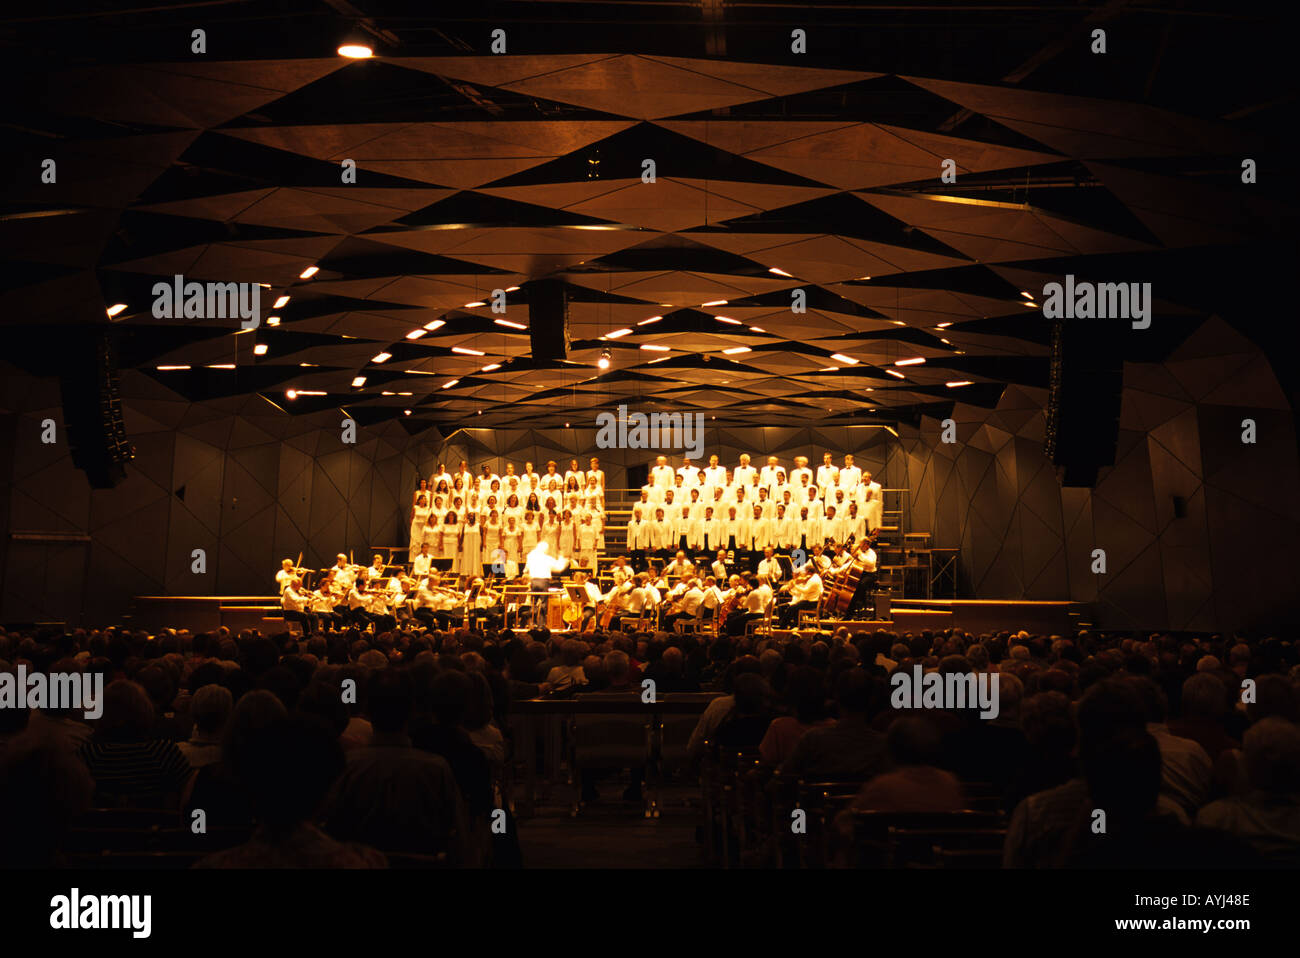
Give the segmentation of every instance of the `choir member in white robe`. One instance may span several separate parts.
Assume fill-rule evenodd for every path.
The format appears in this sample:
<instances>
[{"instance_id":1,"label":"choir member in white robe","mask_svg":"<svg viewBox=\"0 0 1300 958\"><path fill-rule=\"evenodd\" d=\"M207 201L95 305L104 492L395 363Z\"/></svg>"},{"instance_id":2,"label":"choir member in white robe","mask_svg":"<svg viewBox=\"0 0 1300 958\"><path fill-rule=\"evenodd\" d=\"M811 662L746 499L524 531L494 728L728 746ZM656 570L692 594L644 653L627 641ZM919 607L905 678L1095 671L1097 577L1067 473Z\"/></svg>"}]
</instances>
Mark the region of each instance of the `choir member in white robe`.
<instances>
[{"instance_id":1,"label":"choir member in white robe","mask_svg":"<svg viewBox=\"0 0 1300 958\"><path fill-rule=\"evenodd\" d=\"M518 563L521 558L520 546L521 542L521 531L518 526L518 522L515 516L511 515L506 518L505 525L501 532L502 547L505 552L507 561Z\"/></svg>"},{"instance_id":2,"label":"choir member in white robe","mask_svg":"<svg viewBox=\"0 0 1300 958\"><path fill-rule=\"evenodd\" d=\"M577 565L585 569L595 569L596 565L598 533L590 514L585 514L577 528Z\"/></svg>"},{"instance_id":3,"label":"choir member in white robe","mask_svg":"<svg viewBox=\"0 0 1300 958\"><path fill-rule=\"evenodd\" d=\"M807 457L801 456L795 458L794 462L795 468L790 471L788 479L791 486L798 487L804 484L806 476L807 483L811 483L814 475L812 471L809 467L809 461Z\"/></svg>"},{"instance_id":4,"label":"choir member in white robe","mask_svg":"<svg viewBox=\"0 0 1300 958\"><path fill-rule=\"evenodd\" d=\"M776 483L776 478L778 474L785 475L785 468L779 464L779 458L775 456L769 456L766 464L760 472L758 482L760 489L765 488L769 490L769 496Z\"/></svg>"},{"instance_id":5,"label":"choir member in white robe","mask_svg":"<svg viewBox=\"0 0 1300 958\"><path fill-rule=\"evenodd\" d=\"M752 487L756 482L757 472L750 464L750 455L742 454L739 459L739 464L733 473L732 486Z\"/></svg>"},{"instance_id":6,"label":"choir member in white robe","mask_svg":"<svg viewBox=\"0 0 1300 958\"><path fill-rule=\"evenodd\" d=\"M709 464L702 472L702 481L706 488L723 488L726 484L726 469L720 465L718 456L712 455L709 460Z\"/></svg>"},{"instance_id":7,"label":"choir member in white robe","mask_svg":"<svg viewBox=\"0 0 1300 958\"><path fill-rule=\"evenodd\" d=\"M577 527L572 513L566 509L561 517L558 532L557 555L566 559L572 559L576 553L576 533Z\"/></svg>"},{"instance_id":8,"label":"choir member in white robe","mask_svg":"<svg viewBox=\"0 0 1300 958\"><path fill-rule=\"evenodd\" d=\"M862 470L854 464L854 457L847 453L844 457L844 465L839 471L838 486L846 491L846 495L852 496L858 486L863 474Z\"/></svg>"}]
</instances>

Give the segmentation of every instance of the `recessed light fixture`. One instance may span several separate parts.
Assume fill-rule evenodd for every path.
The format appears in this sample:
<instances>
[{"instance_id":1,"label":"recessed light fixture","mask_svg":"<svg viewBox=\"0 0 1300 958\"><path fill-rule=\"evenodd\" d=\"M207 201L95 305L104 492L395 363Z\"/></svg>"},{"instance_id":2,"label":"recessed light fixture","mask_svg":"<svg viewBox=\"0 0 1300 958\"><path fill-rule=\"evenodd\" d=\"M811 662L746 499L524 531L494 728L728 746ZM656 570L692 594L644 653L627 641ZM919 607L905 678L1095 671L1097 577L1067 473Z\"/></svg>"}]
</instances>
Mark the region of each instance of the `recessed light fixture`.
<instances>
[{"instance_id":1,"label":"recessed light fixture","mask_svg":"<svg viewBox=\"0 0 1300 958\"><path fill-rule=\"evenodd\" d=\"M458 384L460 380L458 379L453 379L443 384L441 388L445 389L450 388Z\"/></svg>"},{"instance_id":2,"label":"recessed light fixture","mask_svg":"<svg viewBox=\"0 0 1300 958\"><path fill-rule=\"evenodd\" d=\"M709 307L719 305L724 305L729 301L725 300L719 300L706 302L700 305L705 307Z\"/></svg>"},{"instance_id":3,"label":"recessed light fixture","mask_svg":"<svg viewBox=\"0 0 1300 958\"><path fill-rule=\"evenodd\" d=\"M777 275L786 277L793 278L792 275L785 271L775 267L769 267L769 272Z\"/></svg>"},{"instance_id":4,"label":"recessed light fixture","mask_svg":"<svg viewBox=\"0 0 1300 958\"><path fill-rule=\"evenodd\" d=\"M369 46L357 43L348 43L340 46L337 50L338 55L345 58L354 59L366 59L373 56L373 49Z\"/></svg>"},{"instance_id":5,"label":"recessed light fixture","mask_svg":"<svg viewBox=\"0 0 1300 958\"><path fill-rule=\"evenodd\" d=\"M264 343L254 345L253 351L255 355L265 355L268 350L268 345Z\"/></svg>"},{"instance_id":6,"label":"recessed light fixture","mask_svg":"<svg viewBox=\"0 0 1300 958\"><path fill-rule=\"evenodd\" d=\"M660 321L663 317L661 316L654 316L642 321L640 321L635 325L640 326L651 324Z\"/></svg>"},{"instance_id":7,"label":"recessed light fixture","mask_svg":"<svg viewBox=\"0 0 1300 958\"><path fill-rule=\"evenodd\" d=\"M714 317L716 321L734 325L743 325L743 323L732 318L719 315Z\"/></svg>"},{"instance_id":8,"label":"recessed light fixture","mask_svg":"<svg viewBox=\"0 0 1300 958\"><path fill-rule=\"evenodd\" d=\"M452 352L460 354L478 356L482 356L486 353L465 347L456 346L451 349Z\"/></svg>"},{"instance_id":9,"label":"recessed light fixture","mask_svg":"<svg viewBox=\"0 0 1300 958\"><path fill-rule=\"evenodd\" d=\"M895 320L894 319L893 324L897 326L904 326L907 324L903 321Z\"/></svg>"},{"instance_id":10,"label":"recessed light fixture","mask_svg":"<svg viewBox=\"0 0 1300 958\"><path fill-rule=\"evenodd\" d=\"M297 390L297 396L326 396L328 392L317 390Z\"/></svg>"},{"instance_id":11,"label":"recessed light fixture","mask_svg":"<svg viewBox=\"0 0 1300 958\"><path fill-rule=\"evenodd\" d=\"M473 308L485 306L487 304L483 301L477 301L464 304L464 308Z\"/></svg>"},{"instance_id":12,"label":"recessed light fixture","mask_svg":"<svg viewBox=\"0 0 1300 958\"><path fill-rule=\"evenodd\" d=\"M894 365L899 366L907 366L924 364L926 361L924 357L916 357L897 361L896 361Z\"/></svg>"},{"instance_id":13,"label":"recessed light fixture","mask_svg":"<svg viewBox=\"0 0 1300 958\"><path fill-rule=\"evenodd\" d=\"M403 410L404 414L404 415L409 416L412 414L412 410L408 409Z\"/></svg>"},{"instance_id":14,"label":"recessed light fixture","mask_svg":"<svg viewBox=\"0 0 1300 958\"><path fill-rule=\"evenodd\" d=\"M617 339L630 334L634 331L629 328L623 328L610 332L601 338L608 339Z\"/></svg>"},{"instance_id":15,"label":"recessed light fixture","mask_svg":"<svg viewBox=\"0 0 1300 958\"><path fill-rule=\"evenodd\" d=\"M210 364L205 368L224 370L232 370L236 369L236 364Z\"/></svg>"},{"instance_id":16,"label":"recessed light fixture","mask_svg":"<svg viewBox=\"0 0 1300 958\"><path fill-rule=\"evenodd\" d=\"M309 279L319 272L319 267L314 265L305 269L300 275L300 279Z\"/></svg>"},{"instance_id":17,"label":"recessed light fixture","mask_svg":"<svg viewBox=\"0 0 1300 958\"><path fill-rule=\"evenodd\" d=\"M859 363L858 359L843 354L837 353L831 355L831 358L845 365L855 365Z\"/></svg>"},{"instance_id":18,"label":"recessed light fixture","mask_svg":"<svg viewBox=\"0 0 1300 958\"><path fill-rule=\"evenodd\" d=\"M267 326L274 327L280 325L281 318L277 316L272 316L267 318Z\"/></svg>"},{"instance_id":19,"label":"recessed light fixture","mask_svg":"<svg viewBox=\"0 0 1300 958\"><path fill-rule=\"evenodd\" d=\"M290 297L287 295L281 295L273 304L273 309L281 309L290 301Z\"/></svg>"},{"instance_id":20,"label":"recessed light fixture","mask_svg":"<svg viewBox=\"0 0 1300 958\"><path fill-rule=\"evenodd\" d=\"M290 389L285 392L286 397L290 400L295 400L298 394L296 390Z\"/></svg>"},{"instance_id":21,"label":"recessed light fixture","mask_svg":"<svg viewBox=\"0 0 1300 958\"><path fill-rule=\"evenodd\" d=\"M427 331L423 328L418 328L411 331L406 334L405 338L409 340L416 340L426 335Z\"/></svg>"},{"instance_id":22,"label":"recessed light fixture","mask_svg":"<svg viewBox=\"0 0 1300 958\"><path fill-rule=\"evenodd\" d=\"M486 366L482 367L482 372L486 372L493 371L497 369L501 368L501 364L494 363Z\"/></svg>"},{"instance_id":23,"label":"recessed light fixture","mask_svg":"<svg viewBox=\"0 0 1300 958\"><path fill-rule=\"evenodd\" d=\"M116 316L120 313L127 309L127 304L119 303L107 308L107 316L111 318Z\"/></svg>"},{"instance_id":24,"label":"recessed light fixture","mask_svg":"<svg viewBox=\"0 0 1300 958\"><path fill-rule=\"evenodd\" d=\"M495 324L514 329L521 330L527 329L527 326L512 321L501 319L494 320Z\"/></svg>"},{"instance_id":25,"label":"recessed light fixture","mask_svg":"<svg viewBox=\"0 0 1300 958\"><path fill-rule=\"evenodd\" d=\"M752 331L762 333L766 333L766 330L763 328L755 326L751 326L748 328Z\"/></svg>"},{"instance_id":26,"label":"recessed light fixture","mask_svg":"<svg viewBox=\"0 0 1300 958\"><path fill-rule=\"evenodd\" d=\"M1032 299L1034 295L1027 291L1020 291L1020 295L1028 299Z\"/></svg>"},{"instance_id":27,"label":"recessed light fixture","mask_svg":"<svg viewBox=\"0 0 1300 958\"><path fill-rule=\"evenodd\" d=\"M507 287L506 292L518 291L521 287L516 285L516 286Z\"/></svg>"},{"instance_id":28,"label":"recessed light fixture","mask_svg":"<svg viewBox=\"0 0 1300 958\"><path fill-rule=\"evenodd\" d=\"M900 379L904 379L907 378L903 374L891 369L888 369L884 371L890 375Z\"/></svg>"},{"instance_id":29,"label":"recessed light fixture","mask_svg":"<svg viewBox=\"0 0 1300 958\"><path fill-rule=\"evenodd\" d=\"M648 344L644 344L640 346L641 350L664 352L670 351L670 347Z\"/></svg>"},{"instance_id":30,"label":"recessed light fixture","mask_svg":"<svg viewBox=\"0 0 1300 958\"><path fill-rule=\"evenodd\" d=\"M1029 308L1037 308L1037 304L1032 301L1028 301L1021 304L1022 305Z\"/></svg>"},{"instance_id":31,"label":"recessed light fixture","mask_svg":"<svg viewBox=\"0 0 1300 958\"><path fill-rule=\"evenodd\" d=\"M357 376L352 380L351 385L354 388L359 388L365 385L366 381L366 376Z\"/></svg>"},{"instance_id":32,"label":"recessed light fixture","mask_svg":"<svg viewBox=\"0 0 1300 958\"><path fill-rule=\"evenodd\" d=\"M949 388L953 388L967 386L974 384L970 381L951 381L944 384Z\"/></svg>"},{"instance_id":33,"label":"recessed light fixture","mask_svg":"<svg viewBox=\"0 0 1300 958\"><path fill-rule=\"evenodd\" d=\"M435 320L425 325L423 329L430 331L434 331L445 325L445 321L440 319L439 320Z\"/></svg>"},{"instance_id":34,"label":"recessed light fixture","mask_svg":"<svg viewBox=\"0 0 1300 958\"><path fill-rule=\"evenodd\" d=\"M948 328L953 324L950 322L939 323L935 328L938 329L944 329Z\"/></svg>"},{"instance_id":35,"label":"recessed light fixture","mask_svg":"<svg viewBox=\"0 0 1300 958\"><path fill-rule=\"evenodd\" d=\"M373 356L371 362L377 364L385 362L390 359L392 354L387 352L382 352Z\"/></svg>"},{"instance_id":36,"label":"recessed light fixture","mask_svg":"<svg viewBox=\"0 0 1300 958\"><path fill-rule=\"evenodd\" d=\"M835 366L827 367L818 370L822 372L838 371L839 367Z\"/></svg>"},{"instance_id":37,"label":"recessed light fixture","mask_svg":"<svg viewBox=\"0 0 1300 958\"><path fill-rule=\"evenodd\" d=\"M750 347L741 346L737 347L733 347L722 350L725 355L731 355L743 353L747 353L752 351Z\"/></svg>"},{"instance_id":38,"label":"recessed light fixture","mask_svg":"<svg viewBox=\"0 0 1300 958\"><path fill-rule=\"evenodd\" d=\"M190 370L192 366L188 365L160 365L156 367L156 371L177 371Z\"/></svg>"},{"instance_id":39,"label":"recessed light fixture","mask_svg":"<svg viewBox=\"0 0 1300 958\"><path fill-rule=\"evenodd\" d=\"M610 350L605 349L601 354L598 361L598 367L603 370L610 368L611 358Z\"/></svg>"}]
</instances>

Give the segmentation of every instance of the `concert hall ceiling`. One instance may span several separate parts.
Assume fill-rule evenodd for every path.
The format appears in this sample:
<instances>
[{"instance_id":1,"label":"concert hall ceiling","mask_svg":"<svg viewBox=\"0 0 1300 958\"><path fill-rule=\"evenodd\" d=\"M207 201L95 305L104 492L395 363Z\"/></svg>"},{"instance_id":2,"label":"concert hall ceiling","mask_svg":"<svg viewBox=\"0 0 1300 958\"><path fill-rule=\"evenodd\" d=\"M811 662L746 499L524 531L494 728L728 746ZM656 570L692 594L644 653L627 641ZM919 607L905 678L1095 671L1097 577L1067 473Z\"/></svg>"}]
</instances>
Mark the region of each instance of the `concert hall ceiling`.
<instances>
[{"instance_id":1,"label":"concert hall ceiling","mask_svg":"<svg viewBox=\"0 0 1300 958\"><path fill-rule=\"evenodd\" d=\"M1040 311L1044 285L1070 275L1099 282L1152 282L1152 328L1105 327L1127 360L1159 362L1211 315L1220 315L1268 349L1276 317L1260 309L1296 220L1276 131L1291 119L1293 79L1254 68L1291 59L1244 47L1251 18L1234 3L1063 6L966 4L925 11L886 5L479 3L438 21L410 2L292 2L142 9L116 17L89 3L46 3L17 50L11 27L0 33L9 57L5 174L0 239L6 266L0 301L13 361L34 372L57 373L59 342L105 326L113 330L122 367L140 369L186 400L233 398L299 415L342 407L364 424L396 419L410 430L585 425L601 410L699 412L723 425L909 424L962 403L993 409L1006 386L1047 386L1050 325ZM233 319L155 319L152 286L179 273L186 281L260 283L262 327L245 333ZM563 361L534 361L530 355L531 282L560 279L569 293L569 347ZM58 45L67 18L97 25L102 44ZM370 38L376 57L349 61L332 53L348 31ZM193 28L207 29L207 54L189 53ZM1107 30L1108 53L1089 52L1095 27ZM791 52L791 30L807 30L807 54ZM491 30L506 30L507 53L491 54ZM1257 161L1258 182L1242 183L1243 160ZM58 179L41 183L42 162L53 158ZM505 290L506 312L491 311L492 290ZM342 183L343 161L356 161L356 183ZM806 295L806 312L791 311L793 290Z\"/></svg>"}]
</instances>

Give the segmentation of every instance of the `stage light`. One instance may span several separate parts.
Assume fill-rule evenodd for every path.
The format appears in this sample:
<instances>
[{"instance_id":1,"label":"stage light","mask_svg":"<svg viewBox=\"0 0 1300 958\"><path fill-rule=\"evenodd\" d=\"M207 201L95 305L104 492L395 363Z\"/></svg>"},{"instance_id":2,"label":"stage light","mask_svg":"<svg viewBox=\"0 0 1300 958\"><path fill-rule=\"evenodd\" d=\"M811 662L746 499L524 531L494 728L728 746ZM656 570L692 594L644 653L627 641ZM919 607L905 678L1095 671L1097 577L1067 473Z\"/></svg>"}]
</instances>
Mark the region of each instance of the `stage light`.
<instances>
[{"instance_id":1,"label":"stage light","mask_svg":"<svg viewBox=\"0 0 1300 958\"><path fill-rule=\"evenodd\" d=\"M609 350L603 350L598 361L598 367L603 370L610 368L611 355Z\"/></svg>"},{"instance_id":2,"label":"stage light","mask_svg":"<svg viewBox=\"0 0 1300 958\"><path fill-rule=\"evenodd\" d=\"M119 303L112 306L107 309L107 316L111 318L116 316L120 313L127 309L127 304Z\"/></svg>"},{"instance_id":3,"label":"stage light","mask_svg":"<svg viewBox=\"0 0 1300 958\"><path fill-rule=\"evenodd\" d=\"M275 309L281 309L290 301L290 297L287 295L282 295L274 302L273 307Z\"/></svg>"},{"instance_id":4,"label":"stage light","mask_svg":"<svg viewBox=\"0 0 1300 958\"><path fill-rule=\"evenodd\" d=\"M265 355L268 350L268 345L264 343L260 344L256 344L253 351L255 355Z\"/></svg>"},{"instance_id":5,"label":"stage light","mask_svg":"<svg viewBox=\"0 0 1300 958\"><path fill-rule=\"evenodd\" d=\"M366 376L357 376L352 380L351 385L354 388L359 388L365 385L366 381Z\"/></svg>"},{"instance_id":6,"label":"stage light","mask_svg":"<svg viewBox=\"0 0 1300 958\"><path fill-rule=\"evenodd\" d=\"M403 410L404 414L404 415L409 416L412 414L412 410L408 409Z\"/></svg>"},{"instance_id":7,"label":"stage light","mask_svg":"<svg viewBox=\"0 0 1300 958\"><path fill-rule=\"evenodd\" d=\"M285 396L290 400L295 400L297 397L297 392L292 389L286 391Z\"/></svg>"},{"instance_id":8,"label":"stage light","mask_svg":"<svg viewBox=\"0 0 1300 958\"><path fill-rule=\"evenodd\" d=\"M373 56L373 49L366 45L358 43L346 43L338 47L337 52L339 56L351 59L366 59Z\"/></svg>"},{"instance_id":9,"label":"stage light","mask_svg":"<svg viewBox=\"0 0 1300 958\"><path fill-rule=\"evenodd\" d=\"M382 352L373 356L371 362L377 364L385 362L390 359L392 354L387 352Z\"/></svg>"},{"instance_id":10,"label":"stage light","mask_svg":"<svg viewBox=\"0 0 1300 958\"><path fill-rule=\"evenodd\" d=\"M304 270L300 275L300 279L309 279L319 271L319 267L313 265Z\"/></svg>"}]
</instances>

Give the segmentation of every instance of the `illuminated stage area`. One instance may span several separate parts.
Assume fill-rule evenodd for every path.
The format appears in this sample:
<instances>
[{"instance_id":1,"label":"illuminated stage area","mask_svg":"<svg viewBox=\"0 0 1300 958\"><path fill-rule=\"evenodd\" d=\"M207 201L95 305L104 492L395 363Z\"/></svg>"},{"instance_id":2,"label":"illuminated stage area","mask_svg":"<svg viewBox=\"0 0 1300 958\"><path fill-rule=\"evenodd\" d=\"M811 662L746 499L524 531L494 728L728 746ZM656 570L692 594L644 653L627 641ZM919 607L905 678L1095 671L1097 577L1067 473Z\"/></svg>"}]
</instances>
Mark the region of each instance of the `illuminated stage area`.
<instances>
[{"instance_id":1,"label":"illuminated stage area","mask_svg":"<svg viewBox=\"0 0 1300 958\"><path fill-rule=\"evenodd\" d=\"M672 870L677 897L719 905L744 928L789 872L824 871L815 906L856 916L864 887L848 870L888 870L890 914L900 929L979 930L1014 901L1017 929L1117 936L1124 920L1264 921L1270 872L1300 867L1300 450L1290 297L1300 206L1289 181L1297 14L1228 3L822 3L626 0L415 5L389 0L113 4L61 0L11 14L1 34L8 84L0 382L0 866L17 871L12 922L55 932L148 920L104 903L120 892L152 894L155 939L208 937L196 902L236 902L212 933L244 936L322 901L353 901L397 931L424 918L514 930L505 909L560 888L585 941L611 892L604 870ZM465 871L452 891L374 870ZM654 904L628 875L635 922Z\"/></svg>"}]
</instances>

